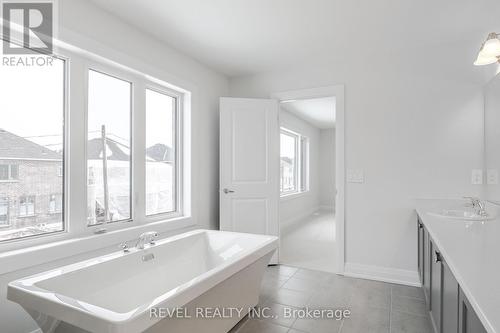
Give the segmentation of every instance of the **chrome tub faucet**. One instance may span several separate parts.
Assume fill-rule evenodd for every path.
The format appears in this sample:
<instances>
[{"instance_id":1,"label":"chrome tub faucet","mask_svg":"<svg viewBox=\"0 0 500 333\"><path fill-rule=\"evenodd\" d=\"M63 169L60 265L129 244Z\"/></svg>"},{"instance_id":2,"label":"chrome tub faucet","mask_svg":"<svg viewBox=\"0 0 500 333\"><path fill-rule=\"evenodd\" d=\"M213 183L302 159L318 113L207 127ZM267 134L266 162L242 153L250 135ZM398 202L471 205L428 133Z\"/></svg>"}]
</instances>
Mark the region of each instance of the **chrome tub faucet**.
<instances>
[{"instance_id":1,"label":"chrome tub faucet","mask_svg":"<svg viewBox=\"0 0 500 333\"><path fill-rule=\"evenodd\" d=\"M146 232L141 234L135 246L138 249L144 249L146 244L153 245L154 245L156 240L158 237L158 232L152 231L148 232Z\"/></svg>"}]
</instances>

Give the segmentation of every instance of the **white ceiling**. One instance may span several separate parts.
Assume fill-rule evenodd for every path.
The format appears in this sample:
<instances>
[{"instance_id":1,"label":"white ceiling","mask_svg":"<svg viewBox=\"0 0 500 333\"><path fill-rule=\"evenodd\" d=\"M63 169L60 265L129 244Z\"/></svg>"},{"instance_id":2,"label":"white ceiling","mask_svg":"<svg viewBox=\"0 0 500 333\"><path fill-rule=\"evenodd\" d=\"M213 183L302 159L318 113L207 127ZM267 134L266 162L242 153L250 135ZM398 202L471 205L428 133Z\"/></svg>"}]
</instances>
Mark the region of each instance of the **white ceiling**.
<instances>
[{"instance_id":1,"label":"white ceiling","mask_svg":"<svg viewBox=\"0 0 500 333\"><path fill-rule=\"evenodd\" d=\"M335 128L335 97L326 97L324 98L320 98L296 100L281 103L282 108L318 128L322 129Z\"/></svg>"},{"instance_id":2,"label":"white ceiling","mask_svg":"<svg viewBox=\"0 0 500 333\"><path fill-rule=\"evenodd\" d=\"M361 54L371 57L376 53L385 54L401 53L410 64L421 61L421 54L426 53L428 62L441 62L437 68L459 62L461 66L445 69L448 73L457 70L473 71L471 64L482 42L490 31L500 31L500 0L400 0L396 1L350 0L139 0L92 0L97 5L149 34L218 71L229 76L238 76L289 68L298 64L341 56L347 57L351 54Z\"/></svg>"}]
</instances>

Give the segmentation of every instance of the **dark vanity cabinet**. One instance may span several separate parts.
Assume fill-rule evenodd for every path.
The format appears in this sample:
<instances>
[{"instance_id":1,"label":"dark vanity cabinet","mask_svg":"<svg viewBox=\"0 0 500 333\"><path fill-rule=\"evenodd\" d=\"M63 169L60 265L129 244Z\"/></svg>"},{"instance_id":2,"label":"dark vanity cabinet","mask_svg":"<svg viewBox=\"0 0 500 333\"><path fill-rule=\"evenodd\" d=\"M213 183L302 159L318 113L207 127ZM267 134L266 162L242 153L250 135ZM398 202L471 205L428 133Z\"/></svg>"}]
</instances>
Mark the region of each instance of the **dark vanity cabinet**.
<instances>
[{"instance_id":1,"label":"dark vanity cabinet","mask_svg":"<svg viewBox=\"0 0 500 333\"><path fill-rule=\"evenodd\" d=\"M417 229L418 237L418 241L417 245L418 249L418 272L420 280L420 281L424 281L424 228L422 223L418 217Z\"/></svg>"},{"instance_id":2,"label":"dark vanity cabinet","mask_svg":"<svg viewBox=\"0 0 500 333\"><path fill-rule=\"evenodd\" d=\"M419 217L418 219L417 227L418 237L418 271L420 279L422 284L429 311L430 309L430 263L429 259L430 257L429 240L429 236Z\"/></svg>"},{"instance_id":3,"label":"dark vanity cabinet","mask_svg":"<svg viewBox=\"0 0 500 333\"><path fill-rule=\"evenodd\" d=\"M442 333L454 333L458 332L458 325L459 311L457 311L459 294L459 285L446 262L442 257L441 260L441 293L442 297L441 318Z\"/></svg>"},{"instance_id":4,"label":"dark vanity cabinet","mask_svg":"<svg viewBox=\"0 0 500 333\"><path fill-rule=\"evenodd\" d=\"M458 298L459 302L459 306L458 313L459 319L458 326L459 328L458 333L485 333L487 332L467 299L460 289Z\"/></svg>"},{"instance_id":5,"label":"dark vanity cabinet","mask_svg":"<svg viewBox=\"0 0 500 333\"><path fill-rule=\"evenodd\" d=\"M430 248L430 312L431 318L435 328L436 328L437 332L441 332L440 326L441 328L442 298L442 265L441 254L437 249L433 241L431 239L429 244Z\"/></svg>"},{"instance_id":6,"label":"dark vanity cabinet","mask_svg":"<svg viewBox=\"0 0 500 333\"><path fill-rule=\"evenodd\" d=\"M419 218L417 223L418 241L418 272L424 291L425 297L435 333L487 333L467 299L463 294L456 279L435 243Z\"/></svg>"}]
</instances>

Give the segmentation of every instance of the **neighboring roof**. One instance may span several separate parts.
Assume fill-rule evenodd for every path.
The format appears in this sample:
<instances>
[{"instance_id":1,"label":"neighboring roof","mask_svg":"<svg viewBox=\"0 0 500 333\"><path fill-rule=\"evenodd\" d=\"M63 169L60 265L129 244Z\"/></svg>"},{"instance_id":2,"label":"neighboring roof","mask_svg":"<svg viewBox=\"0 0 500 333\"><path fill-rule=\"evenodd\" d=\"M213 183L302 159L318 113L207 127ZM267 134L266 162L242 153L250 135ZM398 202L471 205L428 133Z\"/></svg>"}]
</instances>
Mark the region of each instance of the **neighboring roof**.
<instances>
[{"instance_id":1,"label":"neighboring roof","mask_svg":"<svg viewBox=\"0 0 500 333\"><path fill-rule=\"evenodd\" d=\"M289 165L293 165L292 159L288 157L284 156L282 157L281 158L281 162L284 163L288 164Z\"/></svg>"},{"instance_id":2,"label":"neighboring roof","mask_svg":"<svg viewBox=\"0 0 500 333\"><path fill-rule=\"evenodd\" d=\"M123 161L130 161L130 151L128 147L107 136L107 156L108 160ZM166 145L160 144L156 144L146 149L146 153L149 160L157 161L170 162L174 161L174 153L172 148ZM102 138L95 138L88 141L87 148L87 154L89 159L94 160L101 160L103 156L102 142Z\"/></svg>"},{"instance_id":3,"label":"neighboring roof","mask_svg":"<svg viewBox=\"0 0 500 333\"><path fill-rule=\"evenodd\" d=\"M155 161L172 162L174 159L174 152L172 148L166 145L162 144L156 144L146 149L146 153L148 157L149 157Z\"/></svg>"},{"instance_id":4,"label":"neighboring roof","mask_svg":"<svg viewBox=\"0 0 500 333\"><path fill-rule=\"evenodd\" d=\"M15 159L24 159L47 160L62 160L62 155L55 151L51 150L33 142L2 129L0 129L0 159L4 158Z\"/></svg>"},{"instance_id":5,"label":"neighboring roof","mask_svg":"<svg viewBox=\"0 0 500 333\"><path fill-rule=\"evenodd\" d=\"M108 160L126 161L130 161L130 155L129 148L123 145L108 137L106 141L107 145L106 151ZM95 138L88 141L87 146L87 153L88 159L93 160L101 160L103 156L102 138Z\"/></svg>"}]
</instances>

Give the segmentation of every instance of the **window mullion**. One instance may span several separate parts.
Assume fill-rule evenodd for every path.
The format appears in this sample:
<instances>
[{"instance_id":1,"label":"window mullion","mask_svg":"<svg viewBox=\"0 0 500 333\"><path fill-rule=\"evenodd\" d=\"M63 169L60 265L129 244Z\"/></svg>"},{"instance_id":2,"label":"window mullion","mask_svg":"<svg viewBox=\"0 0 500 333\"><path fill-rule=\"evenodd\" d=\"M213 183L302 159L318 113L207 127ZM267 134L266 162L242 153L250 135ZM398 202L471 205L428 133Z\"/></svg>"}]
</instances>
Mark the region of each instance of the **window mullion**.
<instances>
[{"instance_id":1,"label":"window mullion","mask_svg":"<svg viewBox=\"0 0 500 333\"><path fill-rule=\"evenodd\" d=\"M146 193L146 177L145 156L146 152L145 148L146 144L146 103L145 92L146 86L144 80L137 80L133 86L133 108L132 112L133 116L132 126L133 126L132 142L133 150L132 148L133 177L132 181L133 185L133 195L134 201L133 218L135 222L144 223L146 215L145 203Z\"/></svg>"},{"instance_id":2,"label":"window mullion","mask_svg":"<svg viewBox=\"0 0 500 333\"><path fill-rule=\"evenodd\" d=\"M71 234L79 234L87 232L87 210L86 202L87 192L86 143L87 131L86 127L87 121L87 64L81 59L77 57L72 57L69 70L71 74L67 76L71 88L68 92L69 98L67 104L69 110L66 123L67 127L67 157L65 166L67 196L65 196L66 205L67 227Z\"/></svg>"}]
</instances>

